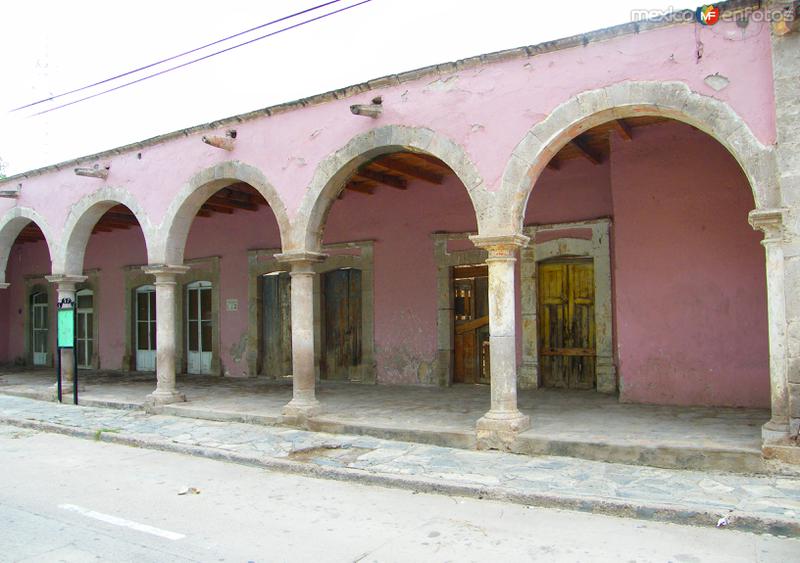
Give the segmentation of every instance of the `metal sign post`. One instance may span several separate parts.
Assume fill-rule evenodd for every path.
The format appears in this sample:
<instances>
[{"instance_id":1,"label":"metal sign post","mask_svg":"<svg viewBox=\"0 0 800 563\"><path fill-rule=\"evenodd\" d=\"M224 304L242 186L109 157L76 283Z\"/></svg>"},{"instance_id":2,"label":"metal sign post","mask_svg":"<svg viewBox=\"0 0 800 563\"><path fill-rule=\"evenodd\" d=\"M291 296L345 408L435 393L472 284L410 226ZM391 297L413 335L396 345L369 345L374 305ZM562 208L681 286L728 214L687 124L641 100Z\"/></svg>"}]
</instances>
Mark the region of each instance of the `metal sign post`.
<instances>
[{"instance_id":1,"label":"metal sign post","mask_svg":"<svg viewBox=\"0 0 800 563\"><path fill-rule=\"evenodd\" d=\"M61 353L62 349L72 349L73 365L73 400L74 404L78 405L78 380L77 357L75 346L75 339L77 319L74 301L70 298L62 298L57 305L58 309L57 326L58 337L57 340L57 382L58 400L62 403L62 366Z\"/></svg>"}]
</instances>

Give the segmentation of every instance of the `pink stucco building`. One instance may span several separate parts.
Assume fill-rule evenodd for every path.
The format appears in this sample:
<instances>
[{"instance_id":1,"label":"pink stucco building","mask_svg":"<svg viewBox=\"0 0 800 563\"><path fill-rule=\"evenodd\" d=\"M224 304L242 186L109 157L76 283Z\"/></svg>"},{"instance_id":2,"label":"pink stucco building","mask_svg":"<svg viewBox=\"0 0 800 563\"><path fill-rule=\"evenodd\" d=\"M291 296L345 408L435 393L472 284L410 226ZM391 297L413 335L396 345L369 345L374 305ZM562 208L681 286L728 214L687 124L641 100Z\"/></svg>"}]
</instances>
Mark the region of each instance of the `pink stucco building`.
<instances>
[{"instance_id":1,"label":"pink stucco building","mask_svg":"<svg viewBox=\"0 0 800 563\"><path fill-rule=\"evenodd\" d=\"M782 3L727 2L717 25L665 20L631 23L585 35L420 69L230 118L0 180L0 331L0 362L49 367L54 362L56 301L65 297L78 300L79 364L84 369L158 372L152 405L183 400L174 373L210 373L225 377L293 378L294 398L284 411L288 419L314 417L325 408L314 395L319 380L412 385L490 384L492 409L476 424L480 442L501 448L529 424L516 405L517 389L552 387L618 394L620 402L771 408L772 418L764 427L765 452L791 459L800 423L800 48L800 33Z\"/></svg>"}]
</instances>

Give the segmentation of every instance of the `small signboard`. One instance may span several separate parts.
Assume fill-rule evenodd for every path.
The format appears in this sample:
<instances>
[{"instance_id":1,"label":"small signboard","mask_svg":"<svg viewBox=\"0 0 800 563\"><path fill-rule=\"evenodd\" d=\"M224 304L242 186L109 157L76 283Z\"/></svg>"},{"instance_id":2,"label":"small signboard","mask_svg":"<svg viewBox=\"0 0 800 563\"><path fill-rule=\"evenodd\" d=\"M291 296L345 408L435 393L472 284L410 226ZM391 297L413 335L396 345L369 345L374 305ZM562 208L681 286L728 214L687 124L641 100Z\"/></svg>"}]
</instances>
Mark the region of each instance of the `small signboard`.
<instances>
[{"instance_id":1,"label":"small signboard","mask_svg":"<svg viewBox=\"0 0 800 563\"><path fill-rule=\"evenodd\" d=\"M71 308L67 309L59 309L57 319L58 333L57 346L64 348L75 348L75 310Z\"/></svg>"}]
</instances>

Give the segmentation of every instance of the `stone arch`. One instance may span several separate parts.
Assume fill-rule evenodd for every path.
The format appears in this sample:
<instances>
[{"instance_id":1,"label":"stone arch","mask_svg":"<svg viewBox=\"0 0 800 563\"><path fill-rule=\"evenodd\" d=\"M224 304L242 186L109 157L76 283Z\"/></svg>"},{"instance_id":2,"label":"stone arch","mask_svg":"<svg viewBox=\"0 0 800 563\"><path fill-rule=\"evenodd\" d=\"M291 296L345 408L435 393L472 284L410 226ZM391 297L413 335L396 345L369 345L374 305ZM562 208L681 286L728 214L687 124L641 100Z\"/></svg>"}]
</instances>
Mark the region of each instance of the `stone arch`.
<instances>
[{"instance_id":1,"label":"stone arch","mask_svg":"<svg viewBox=\"0 0 800 563\"><path fill-rule=\"evenodd\" d=\"M399 151L410 151L428 154L440 159L451 168L465 186L476 214L477 222L480 227L486 212L488 196L477 168L460 145L428 128L420 128L398 125L387 125L356 136L345 145L320 162L308 187L292 223L292 238L284 248L285 251L301 251L318 252L321 246L326 216L348 177L361 165L379 155Z\"/></svg>"},{"instance_id":2,"label":"stone arch","mask_svg":"<svg viewBox=\"0 0 800 563\"><path fill-rule=\"evenodd\" d=\"M276 218L282 243L286 239L289 228L289 221L284 203L278 192L259 169L251 165L238 161L229 161L206 168L193 176L173 199L160 225L154 251L150 257L151 263L176 265L183 264L185 246L192 223L199 209L208 198L220 189L235 182L245 182L254 188L264 197Z\"/></svg>"},{"instance_id":3,"label":"stone arch","mask_svg":"<svg viewBox=\"0 0 800 563\"><path fill-rule=\"evenodd\" d=\"M0 285L5 283L6 268L11 248L22 229L30 222L36 223L44 234L51 261L57 252L56 242L51 229L46 220L34 210L26 207L13 207L0 218Z\"/></svg>"},{"instance_id":4,"label":"stone arch","mask_svg":"<svg viewBox=\"0 0 800 563\"><path fill-rule=\"evenodd\" d=\"M481 234L516 233L521 232L527 202L539 175L553 156L570 140L584 131L612 119L646 115L660 116L690 124L711 136L726 148L740 165L751 186L756 209L779 207L781 198L777 188L777 169L774 151L759 142L746 123L728 104L711 97L692 92L686 84L681 82L646 82L626 81L598 89L581 93L555 108L548 117L531 128L523 139L514 149L502 176L499 198L505 204L495 206L487 232Z\"/></svg>"},{"instance_id":5,"label":"stone arch","mask_svg":"<svg viewBox=\"0 0 800 563\"><path fill-rule=\"evenodd\" d=\"M96 224L109 209L120 204L125 205L135 216L138 221L142 231L149 257L154 236L153 229L147 214L133 195L123 188L111 187L104 187L84 197L72 206L63 230L62 244L53 260L53 270L54 274L78 275L82 274L85 253L89 239Z\"/></svg>"}]
</instances>

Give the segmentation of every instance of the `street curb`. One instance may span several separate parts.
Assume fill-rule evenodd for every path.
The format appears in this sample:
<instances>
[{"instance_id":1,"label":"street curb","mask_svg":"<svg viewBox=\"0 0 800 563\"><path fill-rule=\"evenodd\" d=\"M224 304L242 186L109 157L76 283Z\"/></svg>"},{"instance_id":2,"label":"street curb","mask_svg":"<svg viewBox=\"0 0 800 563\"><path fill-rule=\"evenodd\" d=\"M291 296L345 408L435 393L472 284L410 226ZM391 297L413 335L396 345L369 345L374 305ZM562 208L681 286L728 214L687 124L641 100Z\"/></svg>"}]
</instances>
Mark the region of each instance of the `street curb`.
<instances>
[{"instance_id":1,"label":"street curb","mask_svg":"<svg viewBox=\"0 0 800 563\"><path fill-rule=\"evenodd\" d=\"M508 502L535 507L563 509L619 517L705 527L714 526L723 514L695 506L674 506L656 503L638 503L592 497L519 492L499 486L482 486L466 484L456 484L424 477L373 473L361 469L332 467L278 458L246 455L214 448L181 444L169 440L138 437L134 434L120 433L71 427L49 422L0 415L0 423L24 428L134 447L177 453L240 464L288 474L371 485L420 492ZM728 529L745 532L788 537L800 537L800 520L767 518L754 514L735 513L729 517Z\"/></svg>"}]
</instances>

